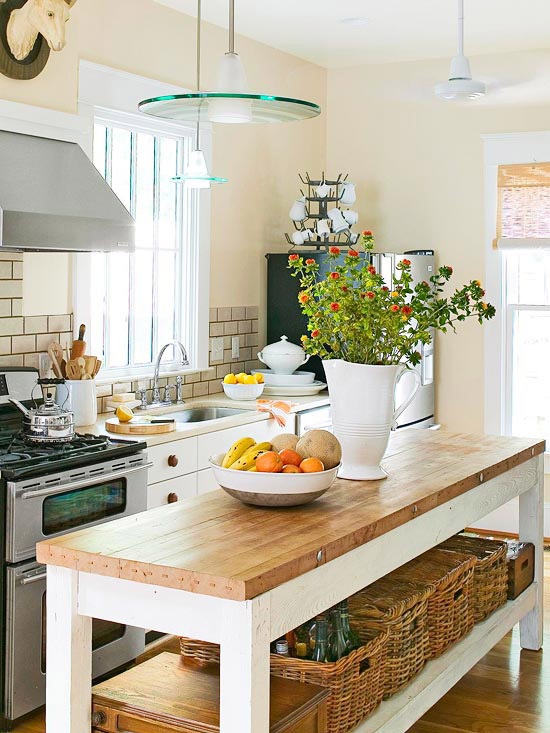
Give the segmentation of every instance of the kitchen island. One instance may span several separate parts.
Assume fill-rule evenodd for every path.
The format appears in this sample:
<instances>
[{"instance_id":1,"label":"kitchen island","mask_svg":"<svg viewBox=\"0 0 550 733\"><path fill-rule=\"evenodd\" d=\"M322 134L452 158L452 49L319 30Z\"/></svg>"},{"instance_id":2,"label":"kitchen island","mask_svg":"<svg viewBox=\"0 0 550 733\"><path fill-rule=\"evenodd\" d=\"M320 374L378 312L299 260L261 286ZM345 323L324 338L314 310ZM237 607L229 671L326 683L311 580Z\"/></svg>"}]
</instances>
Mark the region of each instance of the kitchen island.
<instances>
[{"instance_id":1,"label":"kitchen island","mask_svg":"<svg viewBox=\"0 0 550 733\"><path fill-rule=\"evenodd\" d=\"M269 643L277 638L452 535L519 495L521 539L536 545L535 582L517 599L506 604L457 644L427 666L409 686L383 704L356 729L361 732L403 733L519 621L522 647L538 651L542 645L543 441L425 431L407 431L393 435L384 464L390 478L376 482L339 481L322 499L306 507L274 511L245 506L219 491L38 544L37 558L48 566L47 733L89 733L91 709L91 618L100 618L221 644L221 733L268 733Z\"/></svg>"}]
</instances>

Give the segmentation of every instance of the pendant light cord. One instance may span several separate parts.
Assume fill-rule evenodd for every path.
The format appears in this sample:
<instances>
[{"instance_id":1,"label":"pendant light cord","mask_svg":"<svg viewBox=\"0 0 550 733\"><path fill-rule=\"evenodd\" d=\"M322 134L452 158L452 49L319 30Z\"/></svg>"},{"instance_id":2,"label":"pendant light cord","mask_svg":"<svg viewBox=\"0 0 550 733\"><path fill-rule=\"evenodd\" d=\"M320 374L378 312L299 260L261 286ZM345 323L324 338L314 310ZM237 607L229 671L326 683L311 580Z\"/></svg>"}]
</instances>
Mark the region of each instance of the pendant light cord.
<instances>
[{"instance_id":1,"label":"pendant light cord","mask_svg":"<svg viewBox=\"0 0 550 733\"><path fill-rule=\"evenodd\" d=\"M202 0L197 0L197 40L196 44L197 48L196 71L196 78L197 92L201 92L201 31L202 9ZM200 150L200 109L197 121L195 147L196 151Z\"/></svg>"},{"instance_id":2,"label":"pendant light cord","mask_svg":"<svg viewBox=\"0 0 550 733\"><path fill-rule=\"evenodd\" d=\"M463 56L464 54L464 0L458 0L458 55Z\"/></svg>"},{"instance_id":3,"label":"pendant light cord","mask_svg":"<svg viewBox=\"0 0 550 733\"><path fill-rule=\"evenodd\" d=\"M229 0L229 53L234 54L235 52L235 0Z\"/></svg>"}]
</instances>

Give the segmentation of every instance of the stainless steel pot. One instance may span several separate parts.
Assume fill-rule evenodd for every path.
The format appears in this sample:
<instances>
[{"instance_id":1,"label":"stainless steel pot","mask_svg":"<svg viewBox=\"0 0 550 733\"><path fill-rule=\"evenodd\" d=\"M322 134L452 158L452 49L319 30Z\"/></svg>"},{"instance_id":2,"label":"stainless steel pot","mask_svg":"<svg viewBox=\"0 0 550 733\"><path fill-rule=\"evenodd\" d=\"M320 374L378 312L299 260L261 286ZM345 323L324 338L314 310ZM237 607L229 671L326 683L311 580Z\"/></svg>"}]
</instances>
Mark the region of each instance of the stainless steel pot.
<instances>
[{"instance_id":1,"label":"stainless steel pot","mask_svg":"<svg viewBox=\"0 0 550 733\"><path fill-rule=\"evenodd\" d=\"M23 431L26 439L31 442L42 443L52 443L69 442L74 438L75 432L74 418L73 413L58 406L55 402L51 393L47 393L44 404L34 409L28 409L18 400L9 397L9 401L23 413Z\"/></svg>"}]
</instances>

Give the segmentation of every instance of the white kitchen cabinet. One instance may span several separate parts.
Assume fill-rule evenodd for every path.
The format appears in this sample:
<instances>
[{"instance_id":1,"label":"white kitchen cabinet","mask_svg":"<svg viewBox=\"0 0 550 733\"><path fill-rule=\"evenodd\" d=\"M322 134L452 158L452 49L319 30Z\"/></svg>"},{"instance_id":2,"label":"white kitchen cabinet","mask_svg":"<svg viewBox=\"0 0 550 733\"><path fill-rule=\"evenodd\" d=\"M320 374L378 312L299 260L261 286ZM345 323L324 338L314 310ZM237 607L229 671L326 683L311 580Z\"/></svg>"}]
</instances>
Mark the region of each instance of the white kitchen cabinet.
<instances>
[{"instance_id":1,"label":"white kitchen cabinet","mask_svg":"<svg viewBox=\"0 0 550 733\"><path fill-rule=\"evenodd\" d=\"M209 465L209 458L214 455L225 453L238 438L249 436L259 442L266 441L278 434L285 432L293 433L295 429L295 415L293 414L287 417L287 424L285 428L281 428L274 418L229 429L198 436L198 463L197 467L199 471L206 469Z\"/></svg>"},{"instance_id":2,"label":"white kitchen cabinet","mask_svg":"<svg viewBox=\"0 0 550 733\"><path fill-rule=\"evenodd\" d=\"M149 483L152 484L196 472L197 470L197 436L176 440L154 446L148 447L148 455L149 459L153 464L149 471Z\"/></svg>"},{"instance_id":3,"label":"white kitchen cabinet","mask_svg":"<svg viewBox=\"0 0 550 733\"><path fill-rule=\"evenodd\" d=\"M149 485L147 497L147 509L151 509L187 498L196 496L197 492L197 473L193 473L184 476L180 476L175 478Z\"/></svg>"}]
</instances>

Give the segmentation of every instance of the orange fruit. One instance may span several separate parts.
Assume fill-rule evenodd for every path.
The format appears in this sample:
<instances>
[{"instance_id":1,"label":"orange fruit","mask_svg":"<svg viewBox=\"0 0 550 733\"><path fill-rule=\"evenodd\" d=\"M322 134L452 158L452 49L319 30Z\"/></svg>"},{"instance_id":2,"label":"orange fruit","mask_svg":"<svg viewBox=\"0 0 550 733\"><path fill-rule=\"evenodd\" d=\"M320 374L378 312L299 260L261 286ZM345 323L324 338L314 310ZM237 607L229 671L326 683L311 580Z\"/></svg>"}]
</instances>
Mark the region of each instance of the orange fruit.
<instances>
[{"instance_id":1,"label":"orange fruit","mask_svg":"<svg viewBox=\"0 0 550 733\"><path fill-rule=\"evenodd\" d=\"M288 464L283 467L282 472L285 473L302 473L302 470L297 466L292 464Z\"/></svg>"},{"instance_id":2,"label":"orange fruit","mask_svg":"<svg viewBox=\"0 0 550 733\"><path fill-rule=\"evenodd\" d=\"M300 469L305 473L321 472L325 470L324 465L318 458L310 457L303 460L300 464Z\"/></svg>"},{"instance_id":3,"label":"orange fruit","mask_svg":"<svg viewBox=\"0 0 550 733\"><path fill-rule=\"evenodd\" d=\"M293 465L299 467L303 459L297 452L291 449L285 449L279 452L284 465Z\"/></svg>"},{"instance_id":4,"label":"orange fruit","mask_svg":"<svg viewBox=\"0 0 550 733\"><path fill-rule=\"evenodd\" d=\"M273 451L268 451L259 456L256 462L256 466L257 472L281 472L284 465L282 460L279 454Z\"/></svg>"}]
</instances>

